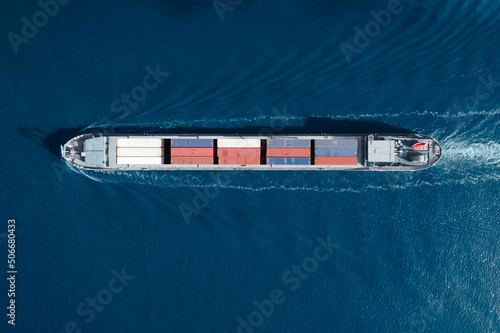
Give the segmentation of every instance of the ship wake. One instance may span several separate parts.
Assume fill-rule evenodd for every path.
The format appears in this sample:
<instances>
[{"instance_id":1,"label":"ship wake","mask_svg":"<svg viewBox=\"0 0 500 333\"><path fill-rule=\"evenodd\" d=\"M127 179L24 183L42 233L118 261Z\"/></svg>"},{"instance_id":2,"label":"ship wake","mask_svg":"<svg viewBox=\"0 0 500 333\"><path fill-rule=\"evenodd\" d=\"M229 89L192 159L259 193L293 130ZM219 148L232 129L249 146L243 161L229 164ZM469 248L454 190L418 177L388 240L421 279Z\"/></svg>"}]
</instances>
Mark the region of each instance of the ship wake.
<instances>
[{"instance_id":1,"label":"ship wake","mask_svg":"<svg viewBox=\"0 0 500 333\"><path fill-rule=\"evenodd\" d=\"M444 159L452 163L467 164L472 163L476 165L496 165L500 164L500 144L495 142L480 143L454 142L449 142L443 145L443 155Z\"/></svg>"}]
</instances>

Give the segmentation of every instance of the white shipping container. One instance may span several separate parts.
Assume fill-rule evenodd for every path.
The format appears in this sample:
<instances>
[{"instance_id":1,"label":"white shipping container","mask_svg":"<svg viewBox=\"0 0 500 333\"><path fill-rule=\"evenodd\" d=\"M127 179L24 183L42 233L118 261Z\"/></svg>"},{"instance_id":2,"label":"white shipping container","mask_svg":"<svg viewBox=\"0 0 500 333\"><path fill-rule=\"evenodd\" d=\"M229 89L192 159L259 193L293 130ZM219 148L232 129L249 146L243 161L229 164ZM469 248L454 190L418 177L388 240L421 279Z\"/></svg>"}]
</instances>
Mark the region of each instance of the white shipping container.
<instances>
[{"instance_id":1,"label":"white shipping container","mask_svg":"<svg viewBox=\"0 0 500 333\"><path fill-rule=\"evenodd\" d=\"M158 148L162 147L162 139L148 138L117 138L117 147L145 147Z\"/></svg>"},{"instance_id":2,"label":"white shipping container","mask_svg":"<svg viewBox=\"0 0 500 333\"><path fill-rule=\"evenodd\" d=\"M136 157L145 156L152 156L159 157L163 156L162 151L163 153L163 148L128 148L118 147L117 150L117 156L138 156Z\"/></svg>"},{"instance_id":3,"label":"white shipping container","mask_svg":"<svg viewBox=\"0 0 500 333\"><path fill-rule=\"evenodd\" d=\"M117 157L117 164L128 164L132 165L149 164L156 164L154 165L162 164L162 157L136 157L120 156L122 157Z\"/></svg>"},{"instance_id":4,"label":"white shipping container","mask_svg":"<svg viewBox=\"0 0 500 333\"><path fill-rule=\"evenodd\" d=\"M217 142L217 146L220 148L260 148L261 146L261 140L259 139L246 139L239 138L235 139L218 139Z\"/></svg>"}]
</instances>

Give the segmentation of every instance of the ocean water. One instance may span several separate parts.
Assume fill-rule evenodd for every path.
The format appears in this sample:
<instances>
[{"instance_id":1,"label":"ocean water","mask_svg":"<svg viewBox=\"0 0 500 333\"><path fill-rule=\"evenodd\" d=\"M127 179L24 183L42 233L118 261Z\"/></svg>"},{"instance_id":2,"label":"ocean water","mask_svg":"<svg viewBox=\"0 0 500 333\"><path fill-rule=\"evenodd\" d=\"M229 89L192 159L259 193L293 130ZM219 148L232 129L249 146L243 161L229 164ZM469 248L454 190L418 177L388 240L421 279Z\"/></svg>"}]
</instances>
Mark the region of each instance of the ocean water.
<instances>
[{"instance_id":1,"label":"ocean water","mask_svg":"<svg viewBox=\"0 0 500 333\"><path fill-rule=\"evenodd\" d=\"M1 12L0 135L2 141L0 248L0 332L500 332L500 206L500 2L487 0L409 1L344 1L306 0L274 1L150 0L41 2L51 15L43 14L41 3L6 1ZM166 132L230 132L311 133L394 130L419 133L435 137L443 147L443 157L437 166L417 172L110 172L74 172L62 162L58 152L60 142L83 128L109 131L118 128L155 129ZM8 323L7 239L9 218L16 220L15 326Z\"/></svg>"}]
</instances>

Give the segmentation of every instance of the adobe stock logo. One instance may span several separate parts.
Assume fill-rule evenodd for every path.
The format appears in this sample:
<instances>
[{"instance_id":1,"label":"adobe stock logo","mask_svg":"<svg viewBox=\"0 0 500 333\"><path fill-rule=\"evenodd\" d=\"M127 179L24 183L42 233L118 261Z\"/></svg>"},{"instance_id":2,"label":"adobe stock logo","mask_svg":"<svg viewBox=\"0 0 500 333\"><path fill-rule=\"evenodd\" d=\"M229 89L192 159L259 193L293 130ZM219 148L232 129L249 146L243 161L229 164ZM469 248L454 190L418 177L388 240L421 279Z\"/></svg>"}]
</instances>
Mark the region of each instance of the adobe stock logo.
<instances>
[{"instance_id":1,"label":"adobe stock logo","mask_svg":"<svg viewBox=\"0 0 500 333\"><path fill-rule=\"evenodd\" d=\"M6 35L16 55L19 51L19 46L22 44L26 44L38 34L39 29L47 25L49 21L49 17L54 18L59 13L60 5L68 4L70 0L46 0L48 1L39 0L38 4L42 10L36 12L32 17L31 21L24 16L20 19L23 23L21 30L21 35L11 32Z\"/></svg>"},{"instance_id":2,"label":"adobe stock logo","mask_svg":"<svg viewBox=\"0 0 500 333\"><path fill-rule=\"evenodd\" d=\"M227 11L231 12L238 6L242 4L243 0L228 0L224 1L218 0L214 0L212 4L221 22L225 21L224 20L224 15Z\"/></svg>"},{"instance_id":3,"label":"adobe stock logo","mask_svg":"<svg viewBox=\"0 0 500 333\"><path fill-rule=\"evenodd\" d=\"M320 263L324 262L334 253L334 249L338 249L341 245L333 242L329 234L325 240L320 237L316 238L317 245L314 250L311 256L304 258L300 264L296 264L282 274L281 279L283 285L288 287L289 292L284 288L277 288L271 291L268 298L261 301L254 300L253 305L255 310L250 312L246 317L239 316L236 318L238 325L235 332L239 333L255 333L257 329L263 325L265 320L271 317L279 305L283 305L293 292L297 291L303 282L308 280L318 269Z\"/></svg>"},{"instance_id":4,"label":"adobe stock logo","mask_svg":"<svg viewBox=\"0 0 500 333\"><path fill-rule=\"evenodd\" d=\"M131 109L135 109L142 102L147 98L149 92L155 90L164 79L171 74L168 72L162 72L158 63L154 69L149 66L144 67L147 73L142 80L142 85L136 85L130 90L130 94L122 93L119 98L112 101L111 106L112 113L122 113L120 119L124 119L128 116Z\"/></svg>"},{"instance_id":5,"label":"adobe stock logo","mask_svg":"<svg viewBox=\"0 0 500 333\"><path fill-rule=\"evenodd\" d=\"M84 302L81 302L76 309L76 313L84 323L79 323L76 321L70 320L65 324L63 333L81 333L84 329L85 324L87 325L93 322L98 313L102 313L106 306L110 304L114 300L114 296L122 293L129 284L129 282L134 280L135 276L127 274L124 267L123 267L120 272L114 269L111 272L113 276L108 282L107 287L102 289L97 292L95 297L87 297Z\"/></svg>"},{"instance_id":6,"label":"adobe stock logo","mask_svg":"<svg viewBox=\"0 0 500 333\"><path fill-rule=\"evenodd\" d=\"M369 12L374 19L365 24L364 31L357 26L353 29L356 33L353 39L353 45L345 42L340 43L340 48L348 64L352 62L351 56L355 53L358 54L371 43L371 41L381 33L382 29L388 26L392 20L393 16L399 14L404 9L399 0L388 0L387 10L384 9L377 12L373 10Z\"/></svg>"},{"instance_id":7,"label":"adobe stock logo","mask_svg":"<svg viewBox=\"0 0 500 333\"><path fill-rule=\"evenodd\" d=\"M467 111L475 111L479 106L481 102L486 100L490 98L492 94L496 91L496 88L500 87L500 81L494 81L493 77L490 73L487 78L481 75L476 78L480 82L476 87L473 94L468 96L463 99L462 103L454 105L454 112L457 113L464 111L464 109Z\"/></svg>"}]
</instances>

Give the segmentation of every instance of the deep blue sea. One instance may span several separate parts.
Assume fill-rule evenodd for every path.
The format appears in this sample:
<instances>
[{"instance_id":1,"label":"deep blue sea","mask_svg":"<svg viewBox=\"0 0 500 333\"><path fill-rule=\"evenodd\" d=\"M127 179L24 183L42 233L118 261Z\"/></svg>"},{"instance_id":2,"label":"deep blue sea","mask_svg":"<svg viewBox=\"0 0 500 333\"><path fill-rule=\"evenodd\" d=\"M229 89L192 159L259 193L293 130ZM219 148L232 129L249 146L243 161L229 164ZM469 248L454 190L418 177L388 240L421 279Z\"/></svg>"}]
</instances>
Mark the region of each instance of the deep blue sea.
<instances>
[{"instance_id":1,"label":"deep blue sea","mask_svg":"<svg viewBox=\"0 0 500 333\"><path fill-rule=\"evenodd\" d=\"M6 0L1 9L0 132L1 145L0 200L0 332L256 332L500 332L500 2L491 0L452 0L432 1L224 0L22 1ZM172 132L244 133L265 131L269 133L392 132L416 132L436 138L443 147L443 157L437 166L417 172L74 172L62 162L58 150L63 141L85 127L106 131L123 127ZM8 297L8 222L15 218L15 296ZM9 303L15 298L15 326L8 323Z\"/></svg>"}]
</instances>

